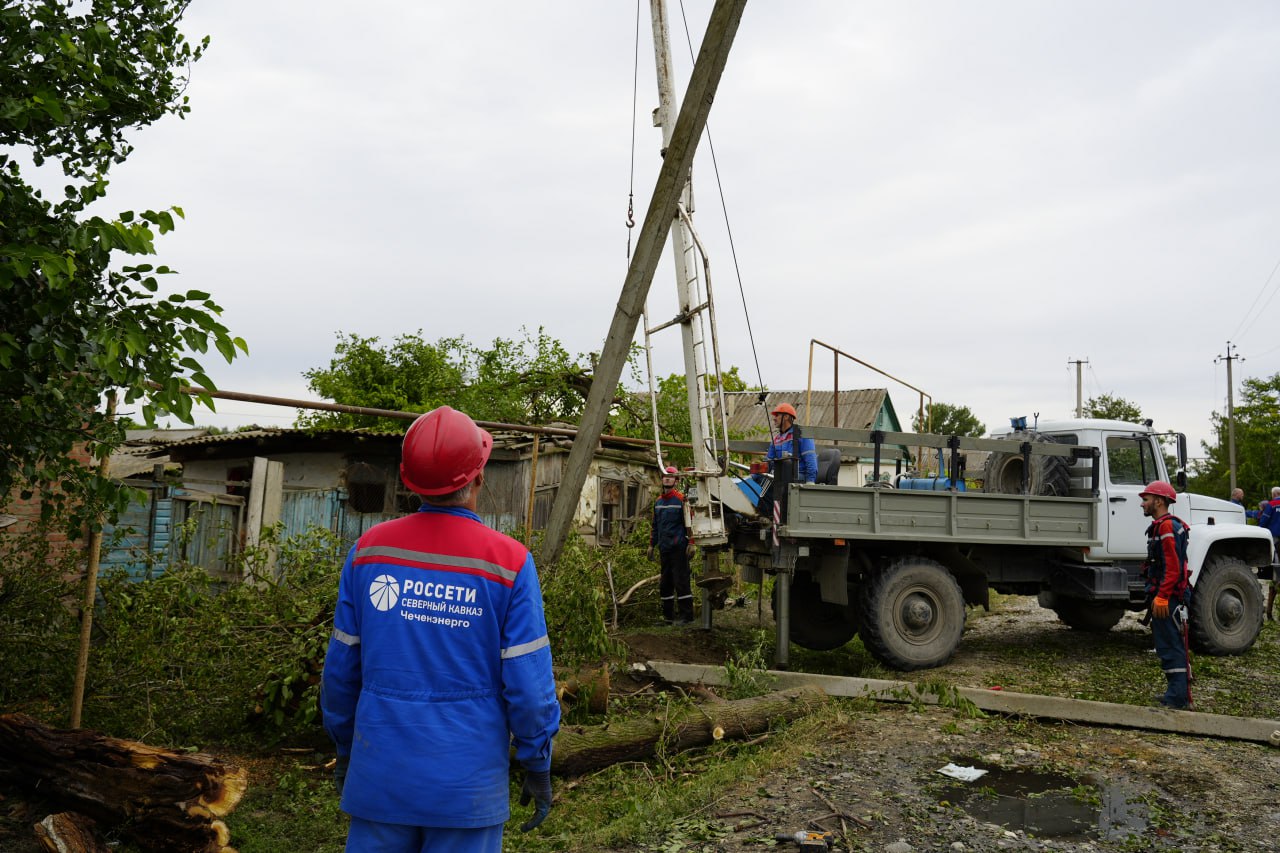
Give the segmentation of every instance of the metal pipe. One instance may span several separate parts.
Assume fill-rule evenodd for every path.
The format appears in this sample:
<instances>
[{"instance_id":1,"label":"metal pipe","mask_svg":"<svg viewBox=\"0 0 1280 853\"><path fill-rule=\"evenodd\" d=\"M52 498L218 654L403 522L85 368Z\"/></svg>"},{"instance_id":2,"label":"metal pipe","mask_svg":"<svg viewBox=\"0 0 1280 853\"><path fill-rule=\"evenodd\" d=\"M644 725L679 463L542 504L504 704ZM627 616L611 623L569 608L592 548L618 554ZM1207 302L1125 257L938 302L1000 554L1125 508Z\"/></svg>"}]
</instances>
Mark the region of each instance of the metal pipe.
<instances>
[{"instance_id":1,"label":"metal pipe","mask_svg":"<svg viewBox=\"0 0 1280 853\"><path fill-rule=\"evenodd\" d=\"M287 398L231 391L222 391L191 386L179 386L179 392L194 396L205 396L260 404L338 412L377 417L385 417L411 421L421 416L423 412L411 412ZM579 430L570 428L537 426L476 420L476 424L484 429L575 438ZM657 443L651 439L605 434L600 438L620 443L642 446L653 446ZM692 448L690 443L665 442L671 447ZM159 383L147 382L147 386L159 390L163 387Z\"/></svg>"},{"instance_id":2,"label":"metal pipe","mask_svg":"<svg viewBox=\"0 0 1280 853\"><path fill-rule=\"evenodd\" d=\"M926 427L926 433L931 427L931 414L932 396L917 387L831 345L816 339L811 339L810 346L810 369L809 384L811 389L812 383L813 345L822 346L896 382L918 393L921 401L920 410L920 424ZM929 399L929 424L925 424L925 398ZM923 446L918 448L917 459L917 465L922 468Z\"/></svg>"}]
</instances>

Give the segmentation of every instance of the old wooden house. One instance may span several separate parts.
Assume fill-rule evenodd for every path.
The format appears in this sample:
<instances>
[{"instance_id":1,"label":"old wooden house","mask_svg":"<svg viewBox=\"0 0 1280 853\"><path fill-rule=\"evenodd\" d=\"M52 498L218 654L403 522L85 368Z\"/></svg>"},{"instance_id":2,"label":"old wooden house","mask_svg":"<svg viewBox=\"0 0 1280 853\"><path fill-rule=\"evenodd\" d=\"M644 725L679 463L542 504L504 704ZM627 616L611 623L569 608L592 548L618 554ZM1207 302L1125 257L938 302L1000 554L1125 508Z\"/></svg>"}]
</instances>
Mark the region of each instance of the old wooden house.
<instances>
[{"instance_id":1,"label":"old wooden house","mask_svg":"<svg viewBox=\"0 0 1280 853\"><path fill-rule=\"evenodd\" d=\"M140 577L160 571L173 559L194 563L221 575L232 571L239 551L263 540L263 533L277 525L286 538L314 527L331 531L350 544L372 525L416 510L420 499L404 487L399 476L401 435L349 430L255 429L226 434L185 433L168 442L158 435L138 436L113 459L113 474L139 488L143 496L108 534L103 569L118 568ZM504 532L526 535L545 526L572 442L569 438L521 432L497 432L478 509L485 523ZM659 486L651 450L605 437L596 449L574 518L575 529L592 544L609 545L630 533L647 509Z\"/></svg>"}]
</instances>

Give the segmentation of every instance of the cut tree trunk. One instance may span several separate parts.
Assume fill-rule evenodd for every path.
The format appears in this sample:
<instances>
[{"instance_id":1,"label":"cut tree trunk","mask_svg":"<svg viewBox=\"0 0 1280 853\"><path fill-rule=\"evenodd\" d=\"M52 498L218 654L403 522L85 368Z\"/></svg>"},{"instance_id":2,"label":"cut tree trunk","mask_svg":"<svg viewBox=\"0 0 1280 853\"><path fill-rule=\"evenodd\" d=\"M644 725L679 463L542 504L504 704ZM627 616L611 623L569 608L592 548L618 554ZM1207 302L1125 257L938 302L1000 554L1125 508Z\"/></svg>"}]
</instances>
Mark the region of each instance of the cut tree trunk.
<instances>
[{"instance_id":1,"label":"cut tree trunk","mask_svg":"<svg viewBox=\"0 0 1280 853\"><path fill-rule=\"evenodd\" d=\"M228 828L220 818L232 811L247 788L247 772L208 755L179 753L82 729L54 730L22 714L0 714L0 777L64 808L91 817L103 828L117 828L143 849L181 853L229 853Z\"/></svg>"},{"instance_id":2,"label":"cut tree trunk","mask_svg":"<svg viewBox=\"0 0 1280 853\"><path fill-rule=\"evenodd\" d=\"M611 679L608 665L589 669L583 668L571 671L556 671L556 693L561 705L562 715L567 714L569 706L585 704L591 714L604 714L607 710Z\"/></svg>"},{"instance_id":3,"label":"cut tree trunk","mask_svg":"<svg viewBox=\"0 0 1280 853\"><path fill-rule=\"evenodd\" d=\"M654 755L661 743L665 749L676 752L705 745L724 738L745 739L768 730L773 721L795 719L808 714L828 699L820 688L803 687L740 700L723 701L705 705L670 706L666 713L622 720L597 726L571 726L563 728L556 736L552 762L552 771L561 776L577 776L623 761L643 760Z\"/></svg>"}]
</instances>

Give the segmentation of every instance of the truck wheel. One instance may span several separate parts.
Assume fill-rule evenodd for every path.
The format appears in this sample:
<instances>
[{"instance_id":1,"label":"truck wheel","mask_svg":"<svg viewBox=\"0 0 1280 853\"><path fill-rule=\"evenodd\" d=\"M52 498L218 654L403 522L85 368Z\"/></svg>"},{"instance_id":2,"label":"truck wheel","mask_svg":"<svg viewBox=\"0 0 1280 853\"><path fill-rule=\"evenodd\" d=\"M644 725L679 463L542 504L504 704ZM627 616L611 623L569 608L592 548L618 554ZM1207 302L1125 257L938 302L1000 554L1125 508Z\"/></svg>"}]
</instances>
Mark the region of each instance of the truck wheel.
<instances>
[{"instance_id":1,"label":"truck wheel","mask_svg":"<svg viewBox=\"0 0 1280 853\"><path fill-rule=\"evenodd\" d=\"M1027 491L1032 495L1068 496L1070 492L1070 460L1066 457L1038 455L1031 456ZM992 452L984 467L984 493L1001 494L1021 494L1023 474L1026 463L1021 453ZM1032 442L1053 441L1048 436L1029 430L1011 437L1021 437Z\"/></svg>"},{"instance_id":2,"label":"truck wheel","mask_svg":"<svg viewBox=\"0 0 1280 853\"><path fill-rule=\"evenodd\" d=\"M821 600L820 585L806 572L793 575L790 593L790 617L789 636L792 643L807 649L818 651L827 651L837 649L852 640L857 632L856 615L851 608ZM775 584L775 605L776 609L776 588Z\"/></svg>"},{"instance_id":3,"label":"truck wheel","mask_svg":"<svg viewBox=\"0 0 1280 853\"><path fill-rule=\"evenodd\" d=\"M957 581L945 567L930 558L910 557L898 561L872 577L865 587L861 601L860 628L864 643L872 655L889 667L904 671L936 667L946 663L953 655L960 641L965 619L964 597Z\"/></svg>"},{"instance_id":4,"label":"truck wheel","mask_svg":"<svg viewBox=\"0 0 1280 853\"><path fill-rule=\"evenodd\" d=\"M1237 557L1215 555L1208 558L1202 568L1192 593L1190 636L1193 651L1217 656L1241 654L1252 647L1261 629L1263 613L1263 602L1260 586L1249 567Z\"/></svg>"},{"instance_id":5,"label":"truck wheel","mask_svg":"<svg viewBox=\"0 0 1280 853\"><path fill-rule=\"evenodd\" d=\"M1107 632L1119 622L1125 613L1124 606L1104 604L1073 599L1058 598L1053 608L1060 620L1072 629L1081 631L1098 633Z\"/></svg>"}]
</instances>

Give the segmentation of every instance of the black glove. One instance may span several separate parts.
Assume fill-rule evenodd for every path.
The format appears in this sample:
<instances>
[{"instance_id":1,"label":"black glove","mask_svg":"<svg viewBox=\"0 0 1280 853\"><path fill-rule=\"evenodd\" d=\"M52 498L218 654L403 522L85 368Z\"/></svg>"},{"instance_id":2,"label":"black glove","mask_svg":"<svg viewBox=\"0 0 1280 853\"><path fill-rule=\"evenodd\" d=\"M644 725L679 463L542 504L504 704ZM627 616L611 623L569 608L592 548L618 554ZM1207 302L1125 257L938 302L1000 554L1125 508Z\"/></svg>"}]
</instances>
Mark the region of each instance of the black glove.
<instances>
[{"instance_id":1,"label":"black glove","mask_svg":"<svg viewBox=\"0 0 1280 853\"><path fill-rule=\"evenodd\" d=\"M338 755L336 759L333 770L333 776L336 789L339 797L341 797L347 773L349 762L349 756Z\"/></svg>"},{"instance_id":2,"label":"black glove","mask_svg":"<svg viewBox=\"0 0 1280 853\"><path fill-rule=\"evenodd\" d=\"M527 832L539 826L545 819L549 813L552 802L552 792L550 774L549 770L539 771L530 771L526 770L519 800L520 806L528 805L531 799L535 802L535 810L533 816L520 826L521 832Z\"/></svg>"}]
</instances>

